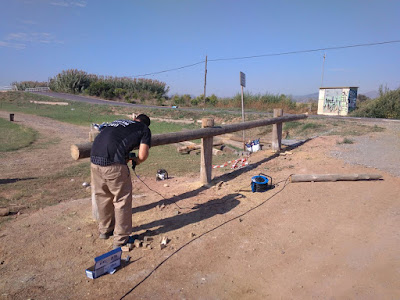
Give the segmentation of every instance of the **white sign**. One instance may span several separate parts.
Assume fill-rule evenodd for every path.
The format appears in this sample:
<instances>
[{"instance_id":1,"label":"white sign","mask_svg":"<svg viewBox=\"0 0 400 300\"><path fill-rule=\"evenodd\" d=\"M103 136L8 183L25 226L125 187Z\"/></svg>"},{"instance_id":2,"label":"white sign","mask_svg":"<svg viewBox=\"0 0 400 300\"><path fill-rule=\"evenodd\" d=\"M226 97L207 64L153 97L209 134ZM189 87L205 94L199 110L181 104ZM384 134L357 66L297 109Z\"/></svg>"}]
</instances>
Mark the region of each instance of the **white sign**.
<instances>
[{"instance_id":1,"label":"white sign","mask_svg":"<svg viewBox=\"0 0 400 300\"><path fill-rule=\"evenodd\" d=\"M242 72L240 72L240 84L242 87L246 87L246 75Z\"/></svg>"}]
</instances>

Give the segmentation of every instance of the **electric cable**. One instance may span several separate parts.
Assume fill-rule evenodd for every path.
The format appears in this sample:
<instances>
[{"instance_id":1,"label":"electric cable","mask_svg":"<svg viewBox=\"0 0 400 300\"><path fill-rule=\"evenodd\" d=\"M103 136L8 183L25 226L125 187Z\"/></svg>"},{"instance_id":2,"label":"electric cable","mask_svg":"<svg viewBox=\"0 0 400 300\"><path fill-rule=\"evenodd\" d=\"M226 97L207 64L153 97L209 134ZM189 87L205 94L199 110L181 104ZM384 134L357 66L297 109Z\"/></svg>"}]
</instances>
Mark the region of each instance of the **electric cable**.
<instances>
[{"instance_id":1,"label":"electric cable","mask_svg":"<svg viewBox=\"0 0 400 300\"><path fill-rule=\"evenodd\" d=\"M154 75L167 72L178 70L195 66L201 64L205 62L205 60L202 61L188 65L183 66L175 68L159 71L150 73L142 74L131 76L129 77L134 77L145 76Z\"/></svg>"},{"instance_id":2,"label":"electric cable","mask_svg":"<svg viewBox=\"0 0 400 300\"><path fill-rule=\"evenodd\" d=\"M349 45L329 47L319 48L315 49L301 50L273 53L257 55L237 57L225 58L208 59L208 62L227 61L247 59L276 56L289 55L295 54L316 52L320 51L335 50L352 48L361 47L367 47L381 45L389 44L400 43L400 40L394 40L390 41L387 41L370 43L366 43ZM165 70L131 76L130 77L148 76L163 73L169 72L192 67L206 62L203 59L202 61L195 63Z\"/></svg>"},{"instance_id":3,"label":"electric cable","mask_svg":"<svg viewBox=\"0 0 400 300\"><path fill-rule=\"evenodd\" d=\"M289 55L294 54L307 53L323 51L330 50L346 49L348 48L363 47L381 45L385 44L400 43L400 40L396 40L392 41L389 41L372 43L358 44L342 46L330 47L321 48L305 50L301 50L285 52L274 53L257 55L249 56L238 57L228 58L208 59L208 61L223 61L236 60L247 59L263 57L276 56Z\"/></svg>"},{"instance_id":4,"label":"electric cable","mask_svg":"<svg viewBox=\"0 0 400 300\"><path fill-rule=\"evenodd\" d=\"M156 191L152 189L139 177L134 169L133 170L133 171L137 178L150 190L154 192L160 196L165 200L167 201L171 201L171 200L166 199L163 195ZM183 208L179 206L176 202L177 201L172 200L173 203L179 208L177 209L193 209L191 208Z\"/></svg>"},{"instance_id":5,"label":"electric cable","mask_svg":"<svg viewBox=\"0 0 400 300\"><path fill-rule=\"evenodd\" d=\"M281 193L290 182L288 182L289 178L294 174L291 174L286 178L285 183L281 189L257 205L243 213L226 221L215 227L207 231L187 242L181 246L176 250L173 252L163 260L155 267L139 282L134 286L119 299L121 300L123 299L127 296L132 292L139 286L144 282L158 269L172 257L184 248L196 240L221 227L235 220L240 218L261 206L278 194Z\"/></svg>"}]
</instances>

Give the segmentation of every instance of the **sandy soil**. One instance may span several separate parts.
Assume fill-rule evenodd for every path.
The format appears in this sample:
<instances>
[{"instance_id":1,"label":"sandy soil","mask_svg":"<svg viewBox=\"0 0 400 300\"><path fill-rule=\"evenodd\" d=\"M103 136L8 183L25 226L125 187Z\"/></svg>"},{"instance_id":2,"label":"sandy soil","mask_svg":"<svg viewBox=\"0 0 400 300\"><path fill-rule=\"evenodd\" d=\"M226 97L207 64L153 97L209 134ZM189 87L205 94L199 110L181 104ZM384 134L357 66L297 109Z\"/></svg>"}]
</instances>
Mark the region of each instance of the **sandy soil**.
<instances>
[{"instance_id":1,"label":"sandy soil","mask_svg":"<svg viewBox=\"0 0 400 300\"><path fill-rule=\"evenodd\" d=\"M321 137L314 139L292 150L292 155L274 155L268 151L260 151L251 156L249 166L240 170L216 169L214 173L214 183L221 183L209 188L199 187L197 175L185 178L175 177L166 181L157 182L154 178L142 178L150 187L163 195L166 199L149 190L138 179L134 180L134 203L132 213L135 234L153 236L152 249L137 248L123 254L124 259L129 253L130 263L124 263L114 275L106 275L94 280L87 279L85 269L92 266L94 257L111 250L112 240L98 240L97 226L91 217L90 199L73 200L29 214L21 214L4 226L0 232L0 299L121 299L197 299L400 299L400 235L398 230L400 223L400 177L383 170L354 163L332 153L347 153L351 159L358 146L337 145L338 136ZM302 173L381 173L384 180L368 181L313 183L285 183L289 175ZM47 119L30 116L30 125L47 136L49 131L62 140L60 147L86 139L86 130L52 121L53 126L36 126L32 123L48 122ZM252 193L250 189L251 177L260 173L271 175L275 188L263 193ZM385 142L392 131L369 134L371 139ZM11 153L1 167L8 170L15 157ZM69 152L61 156L50 156L46 159L70 160ZM164 236L170 240L166 248L160 250L160 240ZM399 165L398 156L390 156L391 165ZM18 177L22 174L7 171L6 176ZM369 162L375 158L369 152Z\"/></svg>"}]
</instances>

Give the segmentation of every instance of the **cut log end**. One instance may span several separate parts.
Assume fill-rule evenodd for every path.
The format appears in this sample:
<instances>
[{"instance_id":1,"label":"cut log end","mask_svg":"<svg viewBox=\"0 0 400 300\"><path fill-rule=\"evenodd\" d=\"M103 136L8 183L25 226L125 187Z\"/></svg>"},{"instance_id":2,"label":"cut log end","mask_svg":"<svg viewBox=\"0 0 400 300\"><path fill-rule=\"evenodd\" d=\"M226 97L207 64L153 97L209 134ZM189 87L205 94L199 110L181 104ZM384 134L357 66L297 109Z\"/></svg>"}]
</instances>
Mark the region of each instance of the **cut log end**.
<instances>
[{"instance_id":1,"label":"cut log end","mask_svg":"<svg viewBox=\"0 0 400 300\"><path fill-rule=\"evenodd\" d=\"M81 158L86 158L90 157L90 153L92 145L92 143L86 143L82 144L75 144L71 145L71 155L74 160L83 159Z\"/></svg>"}]
</instances>

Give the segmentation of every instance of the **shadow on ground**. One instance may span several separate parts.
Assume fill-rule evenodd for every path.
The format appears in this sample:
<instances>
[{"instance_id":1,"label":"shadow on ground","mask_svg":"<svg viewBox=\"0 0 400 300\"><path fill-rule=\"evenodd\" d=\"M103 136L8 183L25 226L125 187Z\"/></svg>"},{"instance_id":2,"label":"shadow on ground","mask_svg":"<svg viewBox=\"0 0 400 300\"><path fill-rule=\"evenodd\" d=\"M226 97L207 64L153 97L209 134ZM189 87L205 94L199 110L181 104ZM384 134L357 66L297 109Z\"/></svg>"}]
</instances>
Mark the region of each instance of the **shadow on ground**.
<instances>
[{"instance_id":1,"label":"shadow on ground","mask_svg":"<svg viewBox=\"0 0 400 300\"><path fill-rule=\"evenodd\" d=\"M219 214L224 214L237 206L241 202L237 199L244 197L242 194L236 193L229 194L219 199L213 199L205 203L194 206L190 212L183 214L177 214L177 215L138 226L131 229L135 232L146 230L146 232L140 235L136 235L135 238L139 239L143 239L142 235L148 236L161 234L181 228L191 224L199 222Z\"/></svg>"},{"instance_id":2,"label":"shadow on ground","mask_svg":"<svg viewBox=\"0 0 400 300\"><path fill-rule=\"evenodd\" d=\"M32 177L28 177L26 178L14 178L0 179L0 185L3 184L16 183L14 182L29 180L36 179L38 178Z\"/></svg>"},{"instance_id":3,"label":"shadow on ground","mask_svg":"<svg viewBox=\"0 0 400 300\"><path fill-rule=\"evenodd\" d=\"M178 205L178 202L183 200L197 196L200 193L210 188L214 183L222 181L227 182L241 175L251 171L256 168L265 163L275 158L279 157L279 152L276 153L257 162L248 165L247 167L235 170L229 173L218 176L213 178L212 183L208 186L203 186L198 188L169 198L165 198L162 200L148 204L132 208L132 214L149 210L163 204L166 205L172 204L174 203ZM311 140L311 138L299 142L285 148L285 151L289 151L301 146ZM183 208L188 209L187 206Z\"/></svg>"}]
</instances>

